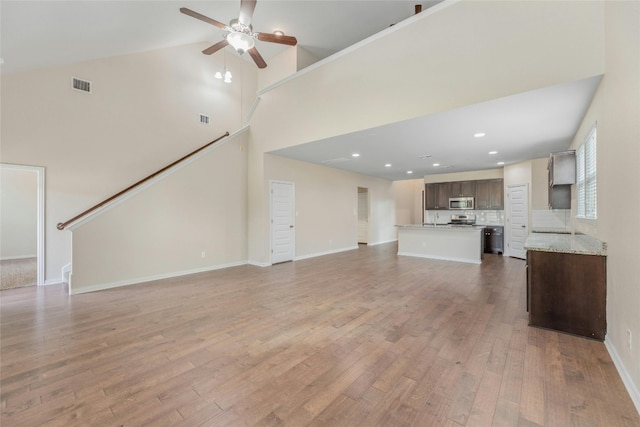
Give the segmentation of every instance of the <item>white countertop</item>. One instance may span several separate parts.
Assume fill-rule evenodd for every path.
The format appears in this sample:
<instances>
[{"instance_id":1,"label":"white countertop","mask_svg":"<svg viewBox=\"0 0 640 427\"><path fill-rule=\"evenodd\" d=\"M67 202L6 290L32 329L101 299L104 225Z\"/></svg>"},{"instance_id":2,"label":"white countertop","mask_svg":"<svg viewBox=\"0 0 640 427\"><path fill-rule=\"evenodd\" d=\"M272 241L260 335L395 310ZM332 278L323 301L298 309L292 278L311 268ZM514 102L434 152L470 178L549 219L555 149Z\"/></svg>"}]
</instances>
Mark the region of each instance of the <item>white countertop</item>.
<instances>
[{"instance_id":1,"label":"white countertop","mask_svg":"<svg viewBox=\"0 0 640 427\"><path fill-rule=\"evenodd\" d=\"M588 235L578 234L574 235L570 234L536 233L530 233L526 241L524 247L528 250L549 252L568 253L590 255L607 256L607 251L606 243Z\"/></svg>"}]
</instances>

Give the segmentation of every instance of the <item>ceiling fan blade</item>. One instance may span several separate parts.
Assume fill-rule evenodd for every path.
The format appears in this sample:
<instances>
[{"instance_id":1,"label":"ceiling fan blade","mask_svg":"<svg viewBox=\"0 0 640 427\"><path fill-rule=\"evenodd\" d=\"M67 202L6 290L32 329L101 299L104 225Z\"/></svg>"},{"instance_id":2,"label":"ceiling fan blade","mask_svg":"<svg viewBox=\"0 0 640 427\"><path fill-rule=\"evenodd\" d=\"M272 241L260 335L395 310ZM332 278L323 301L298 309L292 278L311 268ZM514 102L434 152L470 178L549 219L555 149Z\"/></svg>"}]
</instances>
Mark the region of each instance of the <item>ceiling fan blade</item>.
<instances>
[{"instance_id":1,"label":"ceiling fan blade","mask_svg":"<svg viewBox=\"0 0 640 427\"><path fill-rule=\"evenodd\" d=\"M205 22L215 26L221 29L225 29L226 25L216 20L203 15L187 8L182 7L181 9L180 7L180 12L187 15Z\"/></svg>"},{"instance_id":2,"label":"ceiling fan blade","mask_svg":"<svg viewBox=\"0 0 640 427\"><path fill-rule=\"evenodd\" d=\"M226 39L223 40L217 43L202 51L203 54L210 55L222 49L228 45L229 44Z\"/></svg>"},{"instance_id":3,"label":"ceiling fan blade","mask_svg":"<svg viewBox=\"0 0 640 427\"><path fill-rule=\"evenodd\" d=\"M297 43L297 39L292 36L280 35L265 33L256 33L258 40L267 42L284 44L286 45L295 46Z\"/></svg>"},{"instance_id":4,"label":"ceiling fan blade","mask_svg":"<svg viewBox=\"0 0 640 427\"><path fill-rule=\"evenodd\" d=\"M254 46L253 48L249 49L248 52L258 67L258 68L262 69L267 67L266 63L258 51Z\"/></svg>"},{"instance_id":5,"label":"ceiling fan blade","mask_svg":"<svg viewBox=\"0 0 640 427\"><path fill-rule=\"evenodd\" d=\"M250 25L251 21L256 5L257 0L241 0L240 10L239 17L239 22L245 25Z\"/></svg>"}]
</instances>

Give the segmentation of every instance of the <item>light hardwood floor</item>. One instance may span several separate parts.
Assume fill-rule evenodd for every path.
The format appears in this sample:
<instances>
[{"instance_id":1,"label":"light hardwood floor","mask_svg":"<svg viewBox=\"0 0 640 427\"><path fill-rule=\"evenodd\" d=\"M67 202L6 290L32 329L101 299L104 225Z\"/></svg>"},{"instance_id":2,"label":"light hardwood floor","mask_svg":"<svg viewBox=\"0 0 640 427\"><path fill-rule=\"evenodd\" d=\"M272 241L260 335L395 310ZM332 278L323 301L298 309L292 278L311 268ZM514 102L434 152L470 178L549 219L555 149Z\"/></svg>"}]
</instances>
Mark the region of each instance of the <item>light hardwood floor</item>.
<instances>
[{"instance_id":1,"label":"light hardwood floor","mask_svg":"<svg viewBox=\"0 0 640 427\"><path fill-rule=\"evenodd\" d=\"M15 289L1 292L1 426L353 426L640 426L640 419L602 342L528 327L525 306L525 267L523 261L489 254L482 266L395 256L396 244L387 244L265 268L245 266L69 297L64 286Z\"/></svg>"}]
</instances>

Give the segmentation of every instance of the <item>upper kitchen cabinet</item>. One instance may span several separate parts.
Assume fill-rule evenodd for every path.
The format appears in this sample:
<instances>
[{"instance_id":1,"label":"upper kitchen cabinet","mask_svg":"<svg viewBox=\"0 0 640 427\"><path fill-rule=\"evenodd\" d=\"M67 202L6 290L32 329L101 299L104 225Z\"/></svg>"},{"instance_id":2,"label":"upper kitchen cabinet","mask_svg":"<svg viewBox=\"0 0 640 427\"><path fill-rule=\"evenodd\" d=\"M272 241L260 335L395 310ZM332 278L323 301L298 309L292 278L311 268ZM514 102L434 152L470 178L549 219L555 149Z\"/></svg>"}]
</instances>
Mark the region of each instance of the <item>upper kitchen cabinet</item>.
<instances>
[{"instance_id":1,"label":"upper kitchen cabinet","mask_svg":"<svg viewBox=\"0 0 640 427\"><path fill-rule=\"evenodd\" d=\"M459 181L455 182L450 182L450 197L474 197L476 193L476 181Z\"/></svg>"},{"instance_id":2,"label":"upper kitchen cabinet","mask_svg":"<svg viewBox=\"0 0 640 427\"><path fill-rule=\"evenodd\" d=\"M548 165L548 200L550 209L571 209L571 185L576 183L576 159L574 150L552 153L549 158Z\"/></svg>"},{"instance_id":3,"label":"upper kitchen cabinet","mask_svg":"<svg viewBox=\"0 0 640 427\"><path fill-rule=\"evenodd\" d=\"M488 180L480 180L475 182L475 201L476 209L481 210L504 210L504 183L503 179L490 179Z\"/></svg>"},{"instance_id":4,"label":"upper kitchen cabinet","mask_svg":"<svg viewBox=\"0 0 640 427\"><path fill-rule=\"evenodd\" d=\"M571 185L576 183L576 158L574 150L562 151L564 152L551 153L548 163L549 185L551 187L559 185Z\"/></svg>"},{"instance_id":5,"label":"upper kitchen cabinet","mask_svg":"<svg viewBox=\"0 0 640 427\"><path fill-rule=\"evenodd\" d=\"M450 183L446 182L442 183L430 183L425 185L425 210L447 210L449 206Z\"/></svg>"}]
</instances>

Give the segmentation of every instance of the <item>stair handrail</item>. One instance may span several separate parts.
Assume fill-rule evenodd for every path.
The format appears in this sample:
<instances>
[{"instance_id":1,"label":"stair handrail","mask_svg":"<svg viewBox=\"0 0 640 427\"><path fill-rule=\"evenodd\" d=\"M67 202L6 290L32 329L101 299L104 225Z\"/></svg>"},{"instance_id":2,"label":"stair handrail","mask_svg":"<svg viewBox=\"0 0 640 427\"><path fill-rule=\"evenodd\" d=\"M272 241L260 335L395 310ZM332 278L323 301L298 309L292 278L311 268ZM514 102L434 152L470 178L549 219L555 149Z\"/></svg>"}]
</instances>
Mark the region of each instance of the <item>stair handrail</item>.
<instances>
[{"instance_id":1,"label":"stair handrail","mask_svg":"<svg viewBox=\"0 0 640 427\"><path fill-rule=\"evenodd\" d=\"M153 173L97 204L68 220L57 224L57 230L63 230L68 226L73 223L95 211L105 205L116 199L147 181L173 167L189 158L230 135L228 131L221 136L195 150L175 161Z\"/></svg>"}]
</instances>

